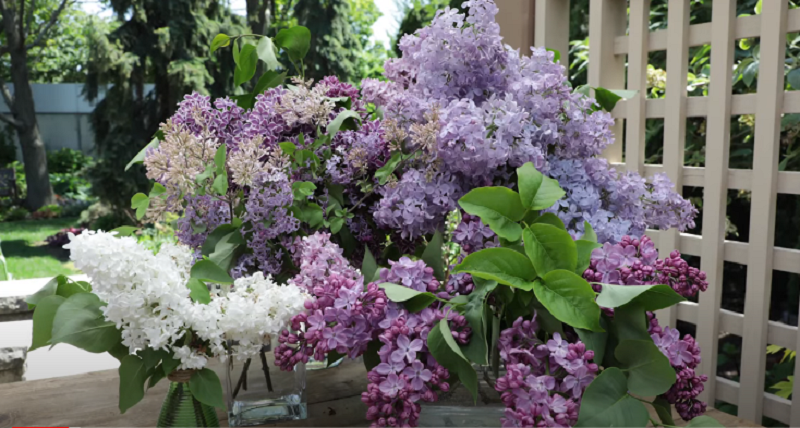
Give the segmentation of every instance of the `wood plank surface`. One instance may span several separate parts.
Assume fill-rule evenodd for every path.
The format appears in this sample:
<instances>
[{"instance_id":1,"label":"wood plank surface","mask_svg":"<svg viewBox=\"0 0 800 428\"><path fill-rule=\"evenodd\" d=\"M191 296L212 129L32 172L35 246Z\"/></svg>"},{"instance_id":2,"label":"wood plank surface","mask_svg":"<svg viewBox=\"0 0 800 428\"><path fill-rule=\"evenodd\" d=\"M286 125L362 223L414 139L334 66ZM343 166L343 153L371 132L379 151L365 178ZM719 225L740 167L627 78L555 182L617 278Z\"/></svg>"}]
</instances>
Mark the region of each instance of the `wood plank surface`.
<instances>
[{"instance_id":1,"label":"wood plank surface","mask_svg":"<svg viewBox=\"0 0 800 428\"><path fill-rule=\"evenodd\" d=\"M0 390L0 428L25 426L136 427L155 427L159 412L168 387L168 382L164 381L146 393L142 401L123 415L119 415L118 404L119 378L115 369L74 376L4 384ZM282 423L273 426L368 426L369 422L365 419L366 407L361 401L360 395L366 388L366 372L363 364L357 361L345 361L339 367L307 372L308 419ZM725 414L710 408L707 414L729 427L747 427L756 425L731 415ZM474 405L467 392L459 393L463 388L457 388L454 393L437 403L441 405L466 407ZM477 406L494 406L499 404L496 396L482 395ZM227 426L227 416L224 410L218 408L218 415L222 426ZM221 374L223 365L218 364L211 367ZM679 426L686 425L674 415ZM481 390L489 390L484 384Z\"/></svg>"}]
</instances>

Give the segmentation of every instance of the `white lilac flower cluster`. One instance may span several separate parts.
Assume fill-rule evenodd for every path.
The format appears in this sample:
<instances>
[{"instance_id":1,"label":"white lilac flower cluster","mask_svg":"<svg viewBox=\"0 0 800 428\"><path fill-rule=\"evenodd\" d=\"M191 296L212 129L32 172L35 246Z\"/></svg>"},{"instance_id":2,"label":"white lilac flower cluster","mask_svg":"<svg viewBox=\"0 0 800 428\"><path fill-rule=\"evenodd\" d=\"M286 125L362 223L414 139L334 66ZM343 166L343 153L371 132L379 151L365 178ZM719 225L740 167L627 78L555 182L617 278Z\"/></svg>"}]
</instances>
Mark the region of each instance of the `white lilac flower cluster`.
<instances>
[{"instance_id":1,"label":"white lilac flower cluster","mask_svg":"<svg viewBox=\"0 0 800 428\"><path fill-rule=\"evenodd\" d=\"M174 357L181 360L181 369L199 369L205 366L209 357L227 358L227 341L234 341L230 351L238 358L246 358L254 355L289 323L292 316L303 310L303 303L309 297L296 286L280 286L260 273L236 280L232 287L220 289L213 293L210 304L193 302L187 284L193 259L192 252L188 247L164 244L158 254L154 254L130 237L117 237L115 233L87 231L79 235L70 234L70 243L65 246L76 266L90 277L94 293L106 304L101 309L107 321L114 322L121 331L122 343L132 353L148 347L175 353ZM190 342L185 340L186 335L192 335Z\"/></svg>"}]
</instances>

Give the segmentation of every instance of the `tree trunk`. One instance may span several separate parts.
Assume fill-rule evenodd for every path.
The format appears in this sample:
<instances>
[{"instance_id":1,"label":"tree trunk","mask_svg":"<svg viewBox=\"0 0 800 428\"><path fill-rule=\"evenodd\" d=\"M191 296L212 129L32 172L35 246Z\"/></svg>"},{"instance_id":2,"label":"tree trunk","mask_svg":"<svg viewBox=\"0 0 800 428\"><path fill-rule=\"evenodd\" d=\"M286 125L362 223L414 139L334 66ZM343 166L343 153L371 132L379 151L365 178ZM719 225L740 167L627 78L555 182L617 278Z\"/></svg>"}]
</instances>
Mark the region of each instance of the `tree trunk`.
<instances>
[{"instance_id":1,"label":"tree trunk","mask_svg":"<svg viewBox=\"0 0 800 428\"><path fill-rule=\"evenodd\" d=\"M24 45L25 41L18 29L19 21L23 17L18 17L13 7L2 7L3 27L7 42L11 59L11 74L14 87L14 100L13 105L9 107L18 123L15 127L22 150L27 186L27 197L24 204L29 210L34 210L46 205L55 203L55 197L49 179L45 146L40 134L37 121L33 96L30 84L27 66L27 49Z\"/></svg>"}]
</instances>

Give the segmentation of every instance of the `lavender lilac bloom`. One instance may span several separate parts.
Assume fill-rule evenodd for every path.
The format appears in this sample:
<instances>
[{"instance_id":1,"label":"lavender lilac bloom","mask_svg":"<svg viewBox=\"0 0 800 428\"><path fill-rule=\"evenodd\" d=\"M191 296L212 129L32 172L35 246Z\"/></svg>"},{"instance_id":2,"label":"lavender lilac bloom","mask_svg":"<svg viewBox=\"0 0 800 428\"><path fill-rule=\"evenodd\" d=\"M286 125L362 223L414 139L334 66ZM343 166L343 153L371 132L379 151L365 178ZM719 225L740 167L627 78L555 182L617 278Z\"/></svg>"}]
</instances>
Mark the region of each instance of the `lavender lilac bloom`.
<instances>
[{"instance_id":1,"label":"lavender lilac bloom","mask_svg":"<svg viewBox=\"0 0 800 428\"><path fill-rule=\"evenodd\" d=\"M500 356L506 366L506 374L498 379L494 388L502 393L501 398L506 406L505 415L501 420L503 427L542 426L573 426L577 421L581 398L585 389L594 379L598 370L598 365L590 361L595 357L593 351L587 350L583 342L569 343L556 332L545 344L535 336L538 328L535 312L532 320L517 319L510 328L502 331L498 343Z\"/></svg>"},{"instance_id":2,"label":"lavender lilac bloom","mask_svg":"<svg viewBox=\"0 0 800 428\"><path fill-rule=\"evenodd\" d=\"M601 242L615 242L626 234L641 235L647 227L687 229L692 226L696 211L690 203L672 190L672 185L664 175L657 175L648 183L634 173L619 174L597 155L614 140L609 127L614 122L609 113L594 110L594 100L571 91L561 65L553 62L553 53L534 47L527 57L503 44L495 18L498 8L491 0L469 0L462 5L470 10L466 15L448 8L438 12L432 24L400 39L401 58L389 60L385 65L388 82L366 79L362 83L364 99L384 107L385 117L382 123L391 146L423 154L406 162L397 182L390 182L380 192L382 200L377 203L374 215L379 225L402 230L404 238L432 232L442 223L447 210L456 206L457 199L472 188L489 185L512 185L512 169L530 161L541 171L558 180L568 194L550 210L559 215L575 237L582 234L585 220L592 225Z\"/></svg>"}]
</instances>

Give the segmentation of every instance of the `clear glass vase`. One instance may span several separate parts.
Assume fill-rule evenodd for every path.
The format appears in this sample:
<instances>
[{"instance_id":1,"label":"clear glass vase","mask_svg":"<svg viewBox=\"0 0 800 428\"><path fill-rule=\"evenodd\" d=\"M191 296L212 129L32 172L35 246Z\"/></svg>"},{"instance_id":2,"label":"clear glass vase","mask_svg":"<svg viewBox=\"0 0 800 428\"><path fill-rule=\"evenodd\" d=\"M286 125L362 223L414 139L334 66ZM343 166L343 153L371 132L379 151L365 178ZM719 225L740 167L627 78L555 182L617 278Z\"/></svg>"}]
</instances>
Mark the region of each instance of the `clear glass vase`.
<instances>
[{"instance_id":1,"label":"clear glass vase","mask_svg":"<svg viewBox=\"0 0 800 428\"><path fill-rule=\"evenodd\" d=\"M220 425L214 408L200 402L194 398L186 382L171 381L167 396L162 406L158 421L158 427L219 427Z\"/></svg>"},{"instance_id":2,"label":"clear glass vase","mask_svg":"<svg viewBox=\"0 0 800 428\"><path fill-rule=\"evenodd\" d=\"M273 364L270 346L264 346L258 356L241 362L230 355L226 365L226 381L228 416L228 422L231 427L260 425L282 421L306 419L307 411L305 390L306 382L306 369L304 364L297 364L291 372L281 370Z\"/></svg>"}]
</instances>

